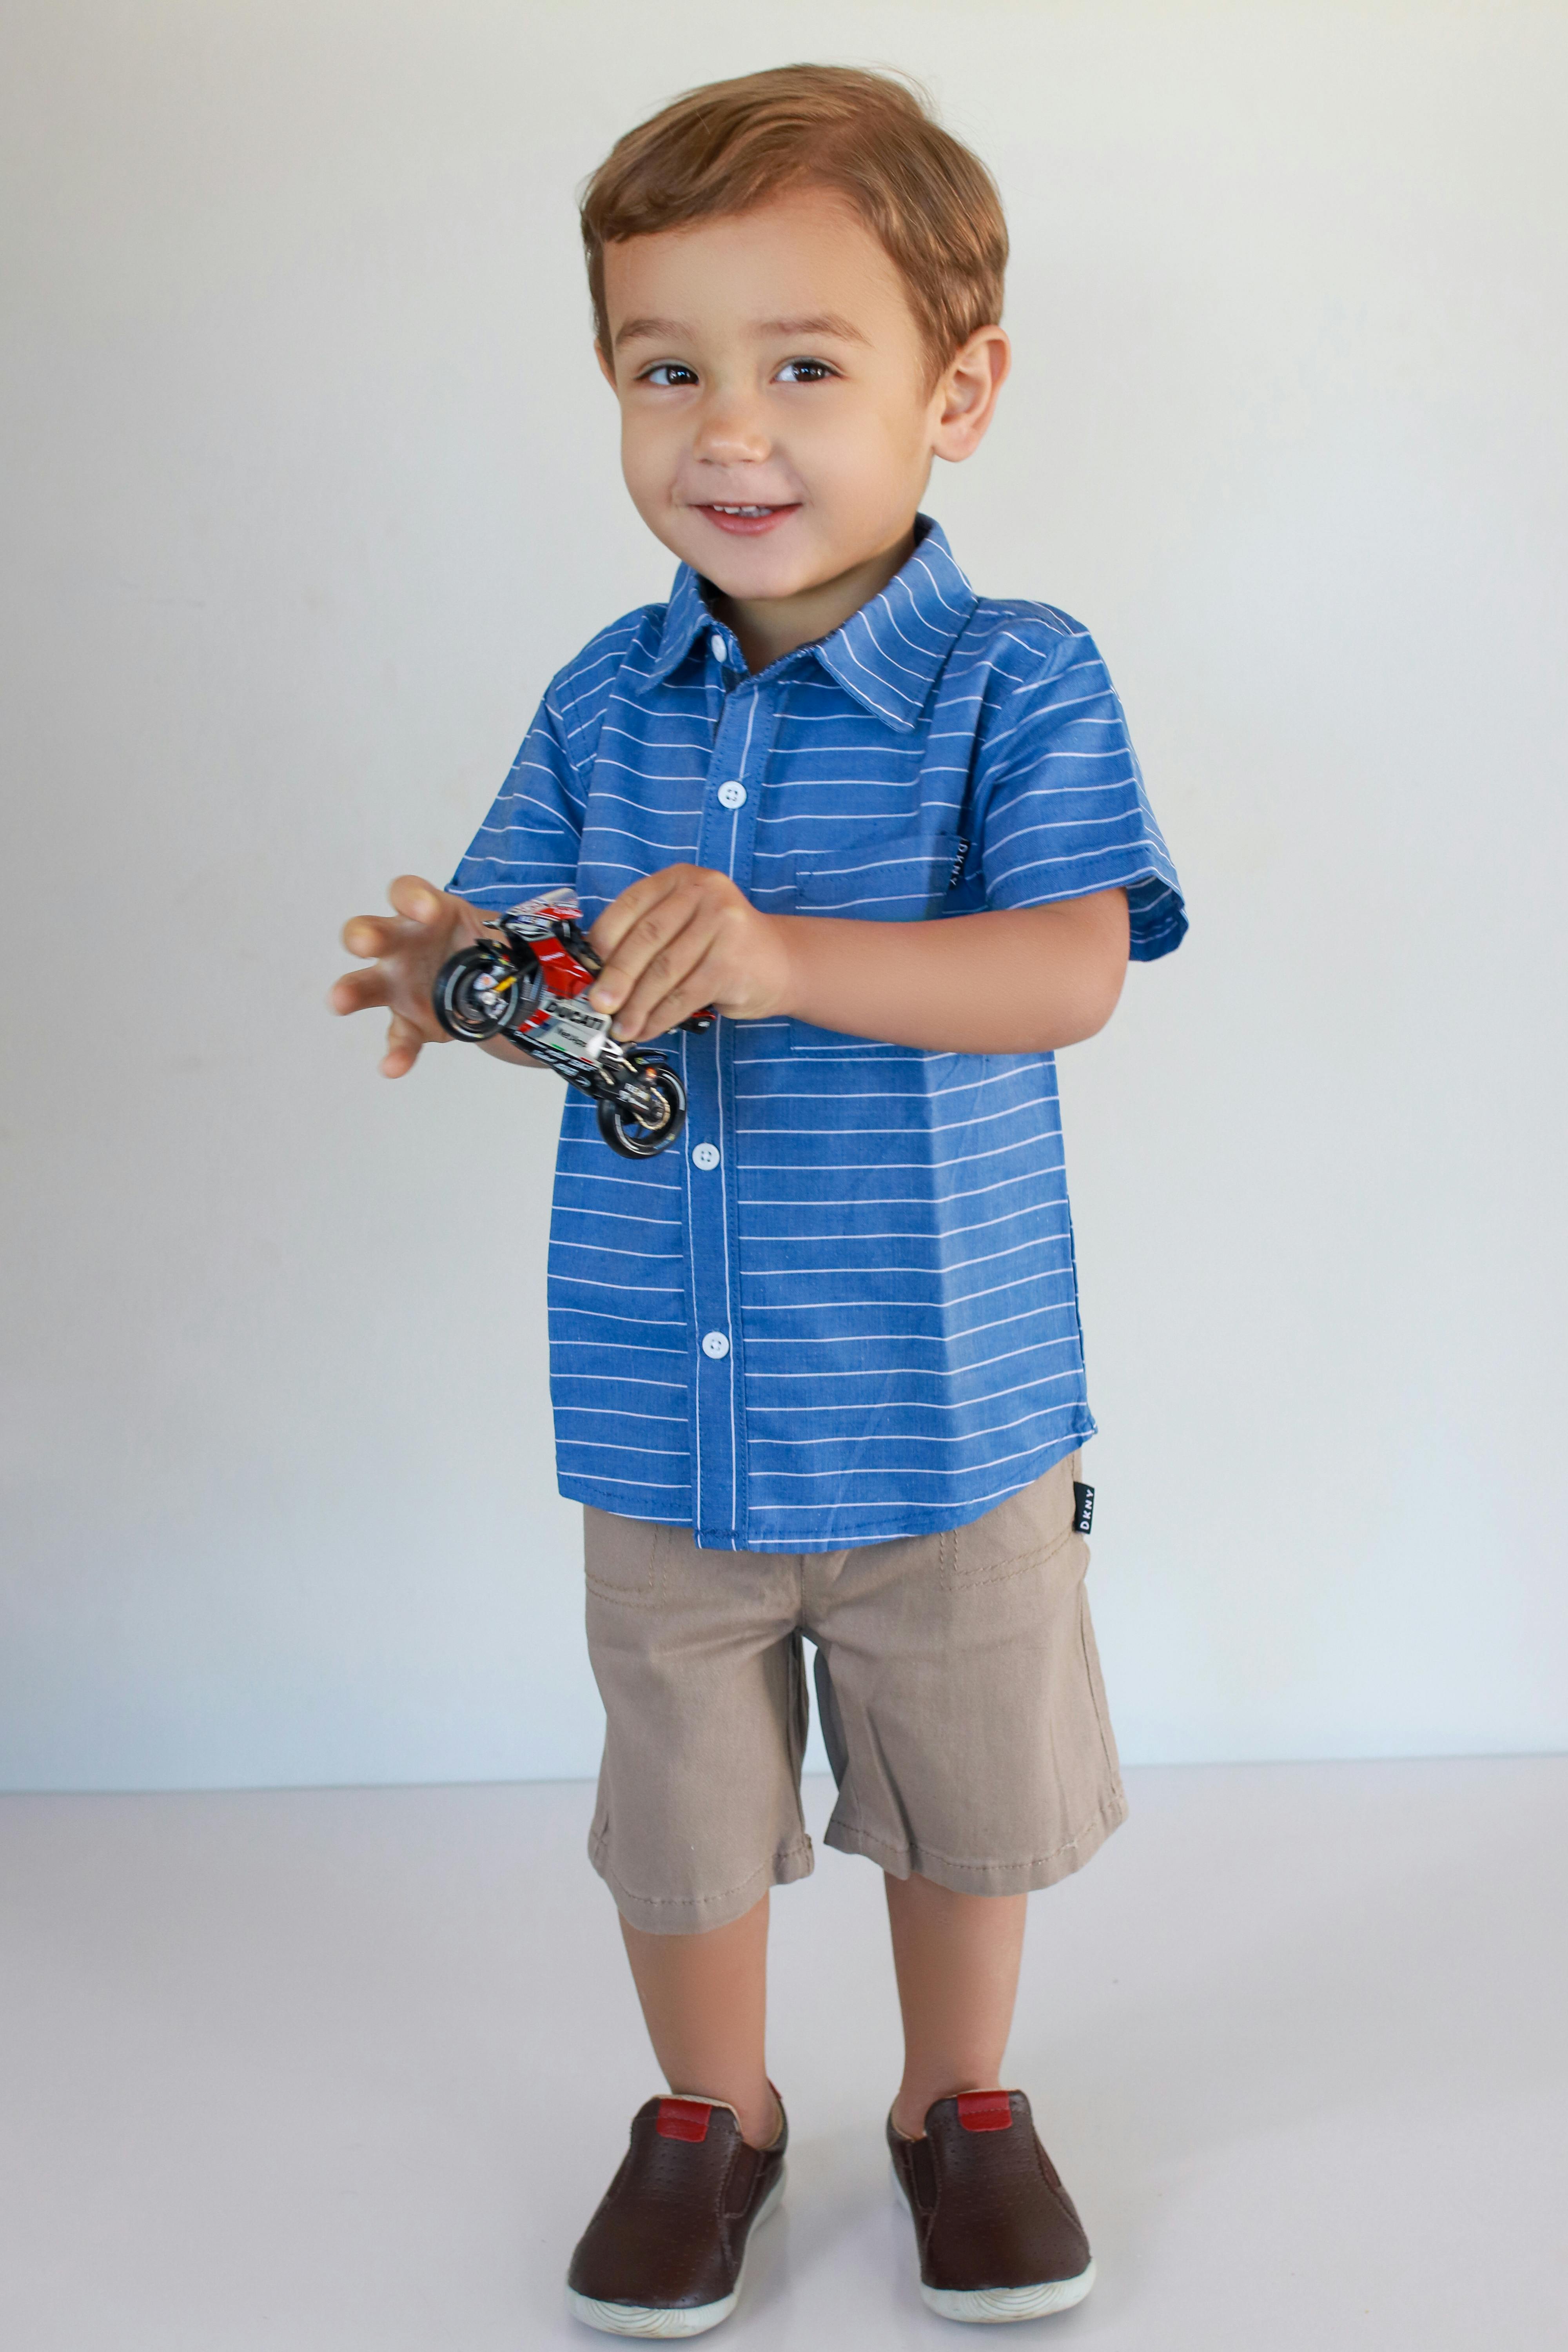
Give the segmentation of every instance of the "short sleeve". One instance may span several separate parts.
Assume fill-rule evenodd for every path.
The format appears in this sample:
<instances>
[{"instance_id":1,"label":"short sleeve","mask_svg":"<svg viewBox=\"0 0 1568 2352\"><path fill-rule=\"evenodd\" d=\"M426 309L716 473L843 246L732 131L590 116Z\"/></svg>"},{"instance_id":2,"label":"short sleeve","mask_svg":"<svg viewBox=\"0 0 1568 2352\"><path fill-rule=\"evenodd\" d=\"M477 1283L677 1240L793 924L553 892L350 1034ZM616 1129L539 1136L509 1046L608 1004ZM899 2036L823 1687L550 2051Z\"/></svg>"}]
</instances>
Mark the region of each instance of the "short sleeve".
<instances>
[{"instance_id":1,"label":"short sleeve","mask_svg":"<svg viewBox=\"0 0 1568 2352\"><path fill-rule=\"evenodd\" d=\"M499 794L451 878L449 890L472 904L499 912L533 896L575 882L584 803L553 688L546 696Z\"/></svg>"},{"instance_id":2,"label":"short sleeve","mask_svg":"<svg viewBox=\"0 0 1568 2352\"><path fill-rule=\"evenodd\" d=\"M1010 627L996 667L994 711L976 748L975 793L982 878L988 908L1007 908L1039 905L1121 887L1127 891L1131 918L1131 957L1152 961L1177 947L1188 926L1175 870L1149 803L1123 713L1102 659L1088 632L1054 615Z\"/></svg>"}]
</instances>

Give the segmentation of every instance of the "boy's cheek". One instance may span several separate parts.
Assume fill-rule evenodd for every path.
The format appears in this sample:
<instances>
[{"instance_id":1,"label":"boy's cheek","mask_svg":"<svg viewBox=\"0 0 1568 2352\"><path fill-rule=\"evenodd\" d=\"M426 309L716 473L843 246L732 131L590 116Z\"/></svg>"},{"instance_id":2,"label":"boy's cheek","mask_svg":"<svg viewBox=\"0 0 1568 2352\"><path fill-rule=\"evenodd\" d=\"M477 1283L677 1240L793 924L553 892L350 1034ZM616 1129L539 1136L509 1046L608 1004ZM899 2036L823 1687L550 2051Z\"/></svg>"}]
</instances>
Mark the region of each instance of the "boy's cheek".
<instances>
[{"instance_id":1,"label":"boy's cheek","mask_svg":"<svg viewBox=\"0 0 1568 2352\"><path fill-rule=\"evenodd\" d=\"M623 477L635 499L640 504L646 489L658 474L648 436L638 419L623 410L620 450Z\"/></svg>"},{"instance_id":2,"label":"boy's cheek","mask_svg":"<svg viewBox=\"0 0 1568 2352\"><path fill-rule=\"evenodd\" d=\"M674 546L669 532L678 526L682 513L673 496L678 459L675 453L649 446L646 439L623 436L622 468L626 488L641 519L667 546Z\"/></svg>"}]
</instances>

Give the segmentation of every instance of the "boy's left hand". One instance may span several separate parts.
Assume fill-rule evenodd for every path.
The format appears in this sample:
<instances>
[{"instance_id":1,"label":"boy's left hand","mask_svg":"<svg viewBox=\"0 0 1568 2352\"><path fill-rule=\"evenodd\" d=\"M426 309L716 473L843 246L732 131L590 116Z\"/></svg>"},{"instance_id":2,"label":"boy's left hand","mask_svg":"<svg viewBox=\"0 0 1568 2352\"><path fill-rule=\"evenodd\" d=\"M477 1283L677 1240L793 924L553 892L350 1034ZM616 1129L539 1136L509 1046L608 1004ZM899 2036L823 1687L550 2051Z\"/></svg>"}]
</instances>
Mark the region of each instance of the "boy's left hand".
<instances>
[{"instance_id":1,"label":"boy's left hand","mask_svg":"<svg viewBox=\"0 0 1568 2352\"><path fill-rule=\"evenodd\" d=\"M594 1007L616 1014L615 1034L627 1044L653 1037L710 1004L731 1019L758 1019L780 1010L787 992L790 966L784 925L788 919L762 914L726 875L689 865L677 865L634 883L604 910L588 935L605 965L589 995Z\"/></svg>"}]
</instances>

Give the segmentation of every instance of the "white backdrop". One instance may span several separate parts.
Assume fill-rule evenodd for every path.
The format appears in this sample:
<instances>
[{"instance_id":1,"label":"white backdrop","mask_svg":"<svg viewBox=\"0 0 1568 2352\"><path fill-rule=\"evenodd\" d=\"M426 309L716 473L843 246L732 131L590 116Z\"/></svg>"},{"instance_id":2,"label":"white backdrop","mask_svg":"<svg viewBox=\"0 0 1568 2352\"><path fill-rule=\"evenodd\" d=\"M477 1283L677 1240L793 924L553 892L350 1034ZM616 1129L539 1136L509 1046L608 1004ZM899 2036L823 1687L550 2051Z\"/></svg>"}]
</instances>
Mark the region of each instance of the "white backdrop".
<instances>
[{"instance_id":1,"label":"white backdrop","mask_svg":"<svg viewBox=\"0 0 1568 2352\"><path fill-rule=\"evenodd\" d=\"M54 0L5 12L5 1532L0 1582L0 1784L70 1788L544 1776L592 1769L599 1726L580 1632L576 1514L553 1495L541 1321L552 1089L451 1049L395 1087L375 1077L376 1037L323 1013L338 924L405 866L444 875L485 807L552 667L669 574L618 486L613 405L591 362L572 193L618 131L690 82L804 56L910 68L996 168L1012 216L1017 371L990 444L931 499L983 589L1049 597L1089 620L1119 679L1194 919L1180 956L1133 976L1112 1029L1064 1063L1098 1444L1095 1599L1124 1747L1138 1760L1550 1748L1568 1734L1563 1529L1563 314L1568 12L1510 5L1152 5L578 0Z\"/></svg>"}]
</instances>

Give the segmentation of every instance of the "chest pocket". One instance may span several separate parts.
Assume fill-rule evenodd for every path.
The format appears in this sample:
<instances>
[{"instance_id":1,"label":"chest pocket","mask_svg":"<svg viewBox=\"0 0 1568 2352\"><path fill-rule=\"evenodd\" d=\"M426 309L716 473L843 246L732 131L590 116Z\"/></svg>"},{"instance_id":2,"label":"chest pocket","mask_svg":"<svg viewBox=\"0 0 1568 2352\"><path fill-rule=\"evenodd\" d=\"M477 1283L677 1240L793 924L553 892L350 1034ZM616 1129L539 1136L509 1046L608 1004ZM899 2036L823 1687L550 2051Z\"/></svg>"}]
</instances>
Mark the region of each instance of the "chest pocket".
<instances>
[{"instance_id":1,"label":"chest pocket","mask_svg":"<svg viewBox=\"0 0 1568 2352\"><path fill-rule=\"evenodd\" d=\"M837 914L860 919L910 921L941 914L949 892L963 873L970 845L958 834L908 831L895 835L862 835L810 856L797 856L795 864L796 909L802 913Z\"/></svg>"}]
</instances>

